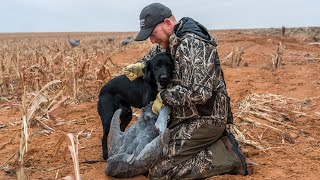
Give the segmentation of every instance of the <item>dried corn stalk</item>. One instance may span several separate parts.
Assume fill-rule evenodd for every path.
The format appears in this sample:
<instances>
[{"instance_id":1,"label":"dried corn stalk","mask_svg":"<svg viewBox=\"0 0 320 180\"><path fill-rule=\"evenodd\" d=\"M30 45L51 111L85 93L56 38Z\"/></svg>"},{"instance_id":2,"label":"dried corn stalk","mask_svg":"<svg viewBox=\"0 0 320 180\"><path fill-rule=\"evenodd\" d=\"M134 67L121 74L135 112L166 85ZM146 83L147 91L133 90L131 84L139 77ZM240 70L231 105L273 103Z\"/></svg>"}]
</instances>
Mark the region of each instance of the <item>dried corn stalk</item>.
<instances>
[{"instance_id":1,"label":"dried corn stalk","mask_svg":"<svg viewBox=\"0 0 320 180\"><path fill-rule=\"evenodd\" d=\"M281 134L282 138L286 139L290 143L294 143L294 140L290 139L290 136L288 136L288 132L293 131L303 131L291 124L297 119L302 116L313 117L317 116L316 111L314 114L310 112L311 107L315 104L313 100L320 97L308 98L301 100L293 98L286 97L281 95L271 94L251 94L244 99L240 104L238 110L235 114L235 119L240 120L240 123L235 124L235 127L231 128L231 130L239 141L244 143L249 144L259 149L264 149L258 139L262 140L262 137L252 137L246 133L247 129L242 132L238 129L242 127L242 122L252 124L255 129L265 129L263 132L268 129L271 130L269 133ZM251 138L252 140L247 139Z\"/></svg>"}]
</instances>

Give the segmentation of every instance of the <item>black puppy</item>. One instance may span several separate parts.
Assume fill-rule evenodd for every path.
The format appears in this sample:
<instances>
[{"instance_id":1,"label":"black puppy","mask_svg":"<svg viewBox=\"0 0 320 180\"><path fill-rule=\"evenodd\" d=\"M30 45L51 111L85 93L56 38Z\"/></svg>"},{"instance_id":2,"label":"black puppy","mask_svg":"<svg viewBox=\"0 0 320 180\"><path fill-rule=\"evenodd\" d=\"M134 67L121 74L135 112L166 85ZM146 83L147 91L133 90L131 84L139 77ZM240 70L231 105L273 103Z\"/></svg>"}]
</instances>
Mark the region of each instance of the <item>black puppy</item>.
<instances>
[{"instance_id":1,"label":"black puppy","mask_svg":"<svg viewBox=\"0 0 320 180\"><path fill-rule=\"evenodd\" d=\"M125 131L125 129L131 120L132 118L132 111L131 106L136 108L140 108L144 107L150 103L150 102L155 100L157 94L159 89L165 88L169 82L172 76L173 67L173 63L170 54L166 53L159 53L150 60L146 62L146 64L143 70L144 76L132 81L129 80L126 75L121 75L116 77L112 79L108 82L101 88L99 93L97 109L99 114L102 121L103 129L102 146L103 158L108 159L107 139L110 128L110 124L115 111L121 108L122 112L120 116L121 121L120 126L121 131Z\"/></svg>"}]
</instances>

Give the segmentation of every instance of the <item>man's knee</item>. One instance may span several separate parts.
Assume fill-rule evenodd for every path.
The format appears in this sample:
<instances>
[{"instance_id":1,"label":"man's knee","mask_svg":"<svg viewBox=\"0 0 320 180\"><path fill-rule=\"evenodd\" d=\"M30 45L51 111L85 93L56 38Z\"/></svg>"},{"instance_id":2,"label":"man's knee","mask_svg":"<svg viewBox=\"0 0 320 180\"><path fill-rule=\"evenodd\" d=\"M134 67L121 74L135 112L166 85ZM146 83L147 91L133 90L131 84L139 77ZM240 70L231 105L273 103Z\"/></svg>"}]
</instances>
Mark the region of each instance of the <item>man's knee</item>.
<instances>
[{"instance_id":1,"label":"man's knee","mask_svg":"<svg viewBox=\"0 0 320 180\"><path fill-rule=\"evenodd\" d=\"M181 146L177 150L175 155L173 156L174 164L179 164L185 161L190 158L195 154L208 147L222 136L222 134L225 128L223 127L216 127L212 125L208 124L203 124L193 132L190 134L189 139L181 139L177 140L178 147L179 146Z\"/></svg>"}]
</instances>

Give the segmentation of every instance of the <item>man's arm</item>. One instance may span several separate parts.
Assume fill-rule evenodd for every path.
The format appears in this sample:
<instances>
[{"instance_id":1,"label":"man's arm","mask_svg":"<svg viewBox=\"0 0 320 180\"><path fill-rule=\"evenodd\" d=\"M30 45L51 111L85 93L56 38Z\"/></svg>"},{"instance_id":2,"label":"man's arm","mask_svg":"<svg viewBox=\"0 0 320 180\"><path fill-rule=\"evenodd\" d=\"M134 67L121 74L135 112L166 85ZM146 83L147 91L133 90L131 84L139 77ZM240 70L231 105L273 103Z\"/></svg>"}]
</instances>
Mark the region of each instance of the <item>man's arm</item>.
<instances>
[{"instance_id":1,"label":"man's arm","mask_svg":"<svg viewBox=\"0 0 320 180\"><path fill-rule=\"evenodd\" d=\"M175 59L180 63L178 72L178 76L179 82L175 86L171 88L161 92L161 97L165 105L176 106L185 106L199 104L203 104L211 97L215 84L220 69L218 69L214 63L215 59L218 58L216 48L210 44L193 38L185 38L181 43L177 49L175 57L179 59Z\"/></svg>"}]
</instances>

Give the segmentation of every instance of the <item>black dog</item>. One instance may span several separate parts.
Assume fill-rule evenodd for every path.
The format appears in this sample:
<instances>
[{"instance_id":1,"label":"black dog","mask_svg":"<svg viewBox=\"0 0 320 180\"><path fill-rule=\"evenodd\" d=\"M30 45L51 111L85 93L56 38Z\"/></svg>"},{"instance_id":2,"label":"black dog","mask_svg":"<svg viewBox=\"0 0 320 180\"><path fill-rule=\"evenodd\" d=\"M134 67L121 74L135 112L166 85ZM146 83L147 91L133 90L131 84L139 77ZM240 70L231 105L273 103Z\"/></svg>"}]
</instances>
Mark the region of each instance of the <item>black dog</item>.
<instances>
[{"instance_id":1,"label":"black dog","mask_svg":"<svg viewBox=\"0 0 320 180\"><path fill-rule=\"evenodd\" d=\"M144 76L135 80L131 81L128 79L126 75L121 75L116 77L112 79L103 86L100 91L98 99L98 112L102 121L103 129L102 146L103 156L104 160L108 158L107 140L110 128L110 124L115 111L121 108L122 112L120 116L121 121L120 126L121 131L125 131L125 129L131 120L132 118L132 111L131 106L136 108L140 108L144 107L150 103L150 102L155 100L157 94L159 89L165 88L169 82L172 76L173 67L173 63L170 54L166 53L160 53L151 59L152 60L147 61L145 66L143 69Z\"/></svg>"}]
</instances>

